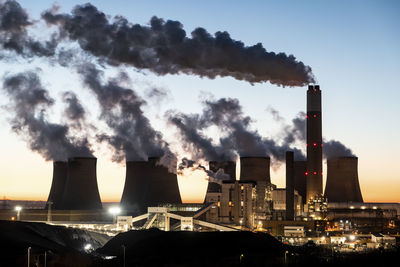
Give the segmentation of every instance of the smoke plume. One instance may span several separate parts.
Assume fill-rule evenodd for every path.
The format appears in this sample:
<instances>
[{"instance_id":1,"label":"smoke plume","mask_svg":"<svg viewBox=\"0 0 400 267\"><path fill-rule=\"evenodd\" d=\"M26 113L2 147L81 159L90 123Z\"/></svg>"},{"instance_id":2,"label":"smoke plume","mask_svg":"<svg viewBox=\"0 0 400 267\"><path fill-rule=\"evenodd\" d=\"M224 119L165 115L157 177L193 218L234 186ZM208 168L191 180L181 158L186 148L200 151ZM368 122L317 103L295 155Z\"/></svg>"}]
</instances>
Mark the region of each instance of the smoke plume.
<instances>
[{"instance_id":1,"label":"smoke plume","mask_svg":"<svg viewBox=\"0 0 400 267\"><path fill-rule=\"evenodd\" d=\"M178 165L177 174L182 175L184 171L184 170L189 169L193 171L198 170L205 172L208 177L209 181L213 182L220 183L224 180L229 180L231 177L227 174L225 174L223 169L218 169L217 173L210 170L207 170L206 167L202 166L202 165L197 163L194 161L187 158L182 158L181 163Z\"/></svg>"},{"instance_id":2,"label":"smoke plume","mask_svg":"<svg viewBox=\"0 0 400 267\"><path fill-rule=\"evenodd\" d=\"M270 156L274 157L276 161L283 162L285 159L285 152L293 149L297 160L302 160L306 158L300 149L291 148L289 143L278 144L275 140L262 137L257 131L251 129L251 118L244 115L242 108L237 99L223 98L218 100L206 100L203 102L204 108L201 115L194 114L190 115L186 115L181 113L169 113L169 122L175 125L179 129L182 141L183 141L185 148L192 148L191 154L199 156L207 160L233 160L236 153L242 156L250 156L259 157ZM202 134L202 131L213 125L217 127L224 136L220 138L218 145L213 145L211 139ZM231 157L221 157L228 155Z\"/></svg>"},{"instance_id":3,"label":"smoke plume","mask_svg":"<svg viewBox=\"0 0 400 267\"><path fill-rule=\"evenodd\" d=\"M0 1L0 45L3 49L15 52L25 57L40 56L49 57L54 55L56 47L58 43L58 39L55 35L51 36L50 40L45 42L39 42L28 35L27 28L33 24L29 19L28 15L24 9L20 6L18 2L11 0L4 1Z\"/></svg>"},{"instance_id":4,"label":"smoke plume","mask_svg":"<svg viewBox=\"0 0 400 267\"><path fill-rule=\"evenodd\" d=\"M112 65L118 65L122 64L132 66L138 69L146 69L160 75L181 73L211 78L228 76L253 83L264 82L285 86L302 86L315 81L310 67L306 66L292 55L281 53L267 52L261 43L251 46L246 46L240 41L233 40L227 32L216 32L214 37L203 28L196 28L189 38L179 21L165 20L153 16L150 21L150 26L129 23L127 19L121 16L116 16L113 21L109 21L108 17L94 6L89 4L75 6L71 14L59 14L56 9L48 10L42 13L42 17L49 25L57 25L61 36L77 42L82 49Z\"/></svg>"},{"instance_id":5,"label":"smoke plume","mask_svg":"<svg viewBox=\"0 0 400 267\"><path fill-rule=\"evenodd\" d=\"M100 119L104 120L109 127L113 131L112 135L103 134L99 135L100 141L106 141L114 149L113 161L120 162L124 159L129 161L140 160L147 160L148 156L155 157L160 157L169 151L168 144L164 141L161 133L153 129L148 119L144 114L141 107L147 103L141 98L131 89L125 88L119 85L118 81L111 79L104 83L102 81L103 72L95 67L93 64L84 64L79 67L79 72L85 85L94 93L101 107L101 112Z\"/></svg>"},{"instance_id":6,"label":"smoke plume","mask_svg":"<svg viewBox=\"0 0 400 267\"><path fill-rule=\"evenodd\" d=\"M302 143L306 143L306 114L303 112L299 112L297 116L292 120L292 125L285 125L283 130L284 142L290 144L298 141ZM323 157L327 159L338 157L355 156L350 148L347 148L344 144L339 141L335 140L323 141ZM275 119L277 117L281 118L278 111L272 109L273 111L270 110L270 112ZM281 121L280 119L277 121Z\"/></svg>"},{"instance_id":7,"label":"smoke plume","mask_svg":"<svg viewBox=\"0 0 400 267\"><path fill-rule=\"evenodd\" d=\"M328 159L339 157L349 157L349 156L353 157L355 156L352 151L340 142L335 140L331 140L329 141L325 141L324 144L323 149L323 153L325 158Z\"/></svg>"},{"instance_id":8,"label":"smoke plume","mask_svg":"<svg viewBox=\"0 0 400 267\"><path fill-rule=\"evenodd\" d=\"M49 95L48 91L42 86L40 79L34 72L26 72L4 77L3 89L9 98L11 103L8 109L13 111L13 116L10 121L13 131L24 138L27 142L31 150L37 152L47 160L65 160L69 157L78 156L91 157L92 155L87 138L68 137L69 130L68 126L59 124L52 123L47 120L47 110L53 105L54 101Z\"/></svg>"}]
</instances>

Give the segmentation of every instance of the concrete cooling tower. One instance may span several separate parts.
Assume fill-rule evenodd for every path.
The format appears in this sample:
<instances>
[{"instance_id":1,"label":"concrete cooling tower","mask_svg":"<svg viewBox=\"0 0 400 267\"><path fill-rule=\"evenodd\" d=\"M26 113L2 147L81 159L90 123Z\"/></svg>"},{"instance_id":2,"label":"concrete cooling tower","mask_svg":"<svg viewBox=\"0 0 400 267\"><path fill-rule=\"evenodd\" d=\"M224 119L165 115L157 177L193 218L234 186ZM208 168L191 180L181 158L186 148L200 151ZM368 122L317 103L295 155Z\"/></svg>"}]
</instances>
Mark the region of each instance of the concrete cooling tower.
<instances>
[{"instance_id":1,"label":"concrete cooling tower","mask_svg":"<svg viewBox=\"0 0 400 267\"><path fill-rule=\"evenodd\" d=\"M322 194L322 130L321 107L321 91L319 85L310 85L307 91L307 145L307 192L306 201L310 200L310 199Z\"/></svg>"},{"instance_id":2,"label":"concrete cooling tower","mask_svg":"<svg viewBox=\"0 0 400 267\"><path fill-rule=\"evenodd\" d=\"M307 184L306 178L307 178L306 174L307 170L307 161L294 161L294 187L298 192L301 197L304 204L306 203L306 194Z\"/></svg>"},{"instance_id":3,"label":"concrete cooling tower","mask_svg":"<svg viewBox=\"0 0 400 267\"><path fill-rule=\"evenodd\" d=\"M52 183L49 195L46 206L46 210L48 207L48 202L52 202L51 208L54 209L60 209L66 181L67 180L68 162L56 161L54 162L53 163L53 174Z\"/></svg>"},{"instance_id":4,"label":"concrete cooling tower","mask_svg":"<svg viewBox=\"0 0 400 267\"><path fill-rule=\"evenodd\" d=\"M330 159L327 162L327 179L325 191L325 195L329 202L363 202L363 200L359 184L358 173L357 169L358 161L358 157L338 157L340 158Z\"/></svg>"},{"instance_id":5,"label":"concrete cooling tower","mask_svg":"<svg viewBox=\"0 0 400 267\"><path fill-rule=\"evenodd\" d=\"M97 159L88 157L77 157L68 159L68 174L63 195L62 202L60 209L73 210L81 210L102 209L102 205L98 189L96 171L96 165Z\"/></svg>"},{"instance_id":6,"label":"concrete cooling tower","mask_svg":"<svg viewBox=\"0 0 400 267\"><path fill-rule=\"evenodd\" d=\"M255 181L265 181L270 183L271 179L270 178L270 158L268 157L241 157L240 160L240 180L242 181L246 181L250 180Z\"/></svg>"},{"instance_id":7,"label":"concrete cooling tower","mask_svg":"<svg viewBox=\"0 0 400 267\"><path fill-rule=\"evenodd\" d=\"M131 214L139 214L147 212L147 207L166 203L173 204L181 204L181 199L177 179L177 175L169 172L167 167L157 164L160 158L156 157L152 157L147 162L141 161L142 162L137 161L127 162L126 179L122 197L121 200L121 206Z\"/></svg>"}]
</instances>

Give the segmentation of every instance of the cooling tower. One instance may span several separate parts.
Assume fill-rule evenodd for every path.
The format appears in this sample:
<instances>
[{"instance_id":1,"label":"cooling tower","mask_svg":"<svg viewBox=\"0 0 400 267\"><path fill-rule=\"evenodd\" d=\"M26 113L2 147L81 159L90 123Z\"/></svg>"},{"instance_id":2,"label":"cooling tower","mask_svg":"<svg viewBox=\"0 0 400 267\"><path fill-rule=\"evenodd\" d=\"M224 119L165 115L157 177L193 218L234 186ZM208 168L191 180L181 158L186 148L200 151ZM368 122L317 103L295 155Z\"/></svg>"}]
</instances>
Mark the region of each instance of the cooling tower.
<instances>
[{"instance_id":1,"label":"cooling tower","mask_svg":"<svg viewBox=\"0 0 400 267\"><path fill-rule=\"evenodd\" d=\"M287 151L286 154L286 220L294 220L294 153L291 151Z\"/></svg>"},{"instance_id":2,"label":"cooling tower","mask_svg":"<svg viewBox=\"0 0 400 267\"><path fill-rule=\"evenodd\" d=\"M298 191L299 195L302 197L302 201L305 205L306 201L306 181L307 161L294 161L294 189Z\"/></svg>"},{"instance_id":3,"label":"cooling tower","mask_svg":"<svg viewBox=\"0 0 400 267\"><path fill-rule=\"evenodd\" d=\"M139 214L145 211L149 203L145 203L144 187L147 187L146 182L149 176L150 169L149 162L145 161L126 161L126 176L124 188L121 200L121 206L135 214Z\"/></svg>"},{"instance_id":4,"label":"cooling tower","mask_svg":"<svg viewBox=\"0 0 400 267\"><path fill-rule=\"evenodd\" d=\"M78 210L103 209L98 189L96 171L96 165L97 159L89 157L77 157L68 159L68 174L63 195L61 209Z\"/></svg>"},{"instance_id":5,"label":"cooling tower","mask_svg":"<svg viewBox=\"0 0 400 267\"><path fill-rule=\"evenodd\" d=\"M327 162L327 179L325 191L325 195L329 202L363 202L363 200L359 184L357 167L358 163L358 157L338 157L340 158L330 159Z\"/></svg>"},{"instance_id":6,"label":"cooling tower","mask_svg":"<svg viewBox=\"0 0 400 267\"><path fill-rule=\"evenodd\" d=\"M147 212L147 207L166 203L173 204L181 204L181 199L177 179L177 175L169 172L167 167L157 164L160 158L154 157L145 162L134 161L126 163L126 179L123 194L121 200L121 206L132 214L138 214Z\"/></svg>"},{"instance_id":7,"label":"cooling tower","mask_svg":"<svg viewBox=\"0 0 400 267\"><path fill-rule=\"evenodd\" d=\"M68 163L66 162L59 161L55 161L54 163L53 161L53 174L52 183L48 199L46 206L46 210L48 208L48 204L51 200L52 203L51 208L54 209L60 209L64 191L65 185L65 183L67 179Z\"/></svg>"},{"instance_id":8,"label":"cooling tower","mask_svg":"<svg viewBox=\"0 0 400 267\"><path fill-rule=\"evenodd\" d=\"M270 183L270 158L268 157L241 157L240 160L240 180L242 181L246 181L250 180L255 181L265 181L269 183Z\"/></svg>"},{"instance_id":9,"label":"cooling tower","mask_svg":"<svg viewBox=\"0 0 400 267\"><path fill-rule=\"evenodd\" d=\"M307 92L307 162L307 188L306 203L311 198L313 198L318 195L322 195L322 133L321 110L321 91L319 85L310 85Z\"/></svg>"}]
</instances>

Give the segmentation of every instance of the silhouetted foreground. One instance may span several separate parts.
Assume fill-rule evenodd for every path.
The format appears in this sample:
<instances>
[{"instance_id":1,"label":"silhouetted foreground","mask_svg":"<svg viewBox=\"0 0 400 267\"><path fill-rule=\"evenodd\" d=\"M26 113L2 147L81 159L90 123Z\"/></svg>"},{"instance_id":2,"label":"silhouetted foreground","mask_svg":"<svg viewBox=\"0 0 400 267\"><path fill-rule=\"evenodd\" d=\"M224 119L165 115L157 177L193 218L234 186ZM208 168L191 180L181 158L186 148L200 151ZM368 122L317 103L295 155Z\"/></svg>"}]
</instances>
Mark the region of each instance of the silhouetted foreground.
<instances>
[{"instance_id":1,"label":"silhouetted foreground","mask_svg":"<svg viewBox=\"0 0 400 267\"><path fill-rule=\"evenodd\" d=\"M398 266L400 259L399 250L387 251L376 250L368 253L337 254L330 250L310 243L300 247L292 247L284 245L268 234L247 232L166 232L155 229L143 231L131 231L119 234L106 243L108 237L103 235L82 230L49 225L42 223L0 221L0 239L2 246L0 253L0 266L27 266L27 255L28 247L31 247L31 266L44 266L44 253L47 253L47 266L122 266L125 258L125 266L341 266ZM92 248L85 250L84 246L91 243Z\"/></svg>"},{"instance_id":2,"label":"silhouetted foreground","mask_svg":"<svg viewBox=\"0 0 400 267\"><path fill-rule=\"evenodd\" d=\"M86 244L91 244L92 250L102 246L109 238L104 235L83 230L58 226L48 225L44 223L23 222L15 221L0 221L0 240L1 244L0 255L0 266L27 266L27 258L28 248L31 247L30 251L31 257L31 266L44 266L45 251L47 255L47 266L90 266L97 260L92 256L86 253L84 248ZM39 263L39 265L34 264Z\"/></svg>"}]
</instances>

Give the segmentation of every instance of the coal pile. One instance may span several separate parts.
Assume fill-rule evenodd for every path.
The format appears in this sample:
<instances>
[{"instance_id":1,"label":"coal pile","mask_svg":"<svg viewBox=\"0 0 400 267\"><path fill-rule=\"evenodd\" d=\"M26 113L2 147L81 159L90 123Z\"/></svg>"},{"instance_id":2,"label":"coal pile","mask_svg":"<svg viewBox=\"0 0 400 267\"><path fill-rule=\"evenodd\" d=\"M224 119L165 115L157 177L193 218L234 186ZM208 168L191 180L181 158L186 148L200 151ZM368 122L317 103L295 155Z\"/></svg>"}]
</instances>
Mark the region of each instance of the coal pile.
<instances>
[{"instance_id":1,"label":"coal pile","mask_svg":"<svg viewBox=\"0 0 400 267\"><path fill-rule=\"evenodd\" d=\"M43 266L44 262L44 254L47 253L47 266L90 266L96 262L93 256L89 255L84 249L85 245L90 244L93 249L100 247L108 240L107 236L101 234L89 232L84 230L50 225L42 223L11 221L0 221L0 239L2 246L0 253L0 266L27 266L27 251L30 246L31 262L32 266Z\"/></svg>"},{"instance_id":2,"label":"coal pile","mask_svg":"<svg viewBox=\"0 0 400 267\"><path fill-rule=\"evenodd\" d=\"M124 245L126 266L234 266L238 265L263 266L269 266L278 265L283 261L284 253L284 247L281 243L271 236L263 233L241 232L166 232L155 229L151 229L146 231L131 231L117 235L96 252L105 255L117 256L113 263L116 267L122 264Z\"/></svg>"}]
</instances>

